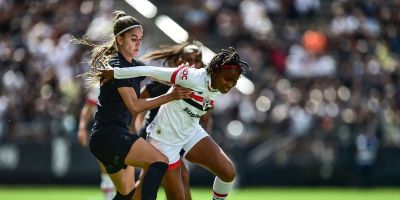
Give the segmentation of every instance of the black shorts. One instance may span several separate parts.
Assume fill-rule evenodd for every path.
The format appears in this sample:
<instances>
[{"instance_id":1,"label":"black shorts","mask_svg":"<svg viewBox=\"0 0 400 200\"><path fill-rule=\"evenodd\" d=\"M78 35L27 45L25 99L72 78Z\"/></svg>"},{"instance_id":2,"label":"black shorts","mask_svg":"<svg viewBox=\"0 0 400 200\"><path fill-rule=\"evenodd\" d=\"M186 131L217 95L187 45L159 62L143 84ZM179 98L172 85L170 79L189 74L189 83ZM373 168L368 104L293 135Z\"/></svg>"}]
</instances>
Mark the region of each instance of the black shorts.
<instances>
[{"instance_id":1,"label":"black shorts","mask_svg":"<svg viewBox=\"0 0 400 200\"><path fill-rule=\"evenodd\" d=\"M138 132L138 136L146 140L147 136L146 127L142 127Z\"/></svg>"},{"instance_id":2,"label":"black shorts","mask_svg":"<svg viewBox=\"0 0 400 200\"><path fill-rule=\"evenodd\" d=\"M127 166L124 161L131 148L133 144L140 137L135 134L129 133L129 129L116 125L112 125L100 126L96 123L91 132L90 139L90 150L101 163L105 166L107 173L112 174L117 172L122 169L125 169Z\"/></svg>"}]
</instances>

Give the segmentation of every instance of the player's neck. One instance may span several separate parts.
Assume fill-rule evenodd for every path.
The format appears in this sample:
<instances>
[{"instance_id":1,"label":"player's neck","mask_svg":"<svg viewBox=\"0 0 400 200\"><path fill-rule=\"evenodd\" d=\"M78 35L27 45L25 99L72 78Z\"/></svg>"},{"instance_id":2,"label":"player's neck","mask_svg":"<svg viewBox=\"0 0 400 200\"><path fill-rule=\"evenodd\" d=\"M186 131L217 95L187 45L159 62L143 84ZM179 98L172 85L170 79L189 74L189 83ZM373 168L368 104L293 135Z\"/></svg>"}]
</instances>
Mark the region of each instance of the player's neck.
<instances>
[{"instance_id":1,"label":"player's neck","mask_svg":"<svg viewBox=\"0 0 400 200\"><path fill-rule=\"evenodd\" d=\"M128 53L127 52L127 51L122 48L121 49L120 51L119 51L127 62L130 63L132 63L132 60L135 58L133 56Z\"/></svg>"}]
</instances>

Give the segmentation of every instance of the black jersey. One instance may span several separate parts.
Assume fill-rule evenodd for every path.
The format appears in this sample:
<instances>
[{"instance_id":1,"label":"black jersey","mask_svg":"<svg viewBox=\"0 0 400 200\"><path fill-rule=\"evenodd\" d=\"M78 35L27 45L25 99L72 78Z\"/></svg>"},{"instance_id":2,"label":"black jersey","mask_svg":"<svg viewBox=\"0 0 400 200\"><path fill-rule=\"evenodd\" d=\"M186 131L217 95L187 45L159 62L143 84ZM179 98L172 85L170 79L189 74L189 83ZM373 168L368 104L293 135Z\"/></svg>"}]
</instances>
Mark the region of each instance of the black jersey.
<instances>
[{"instance_id":1,"label":"black jersey","mask_svg":"<svg viewBox=\"0 0 400 200\"><path fill-rule=\"evenodd\" d=\"M149 94L151 98L159 96L164 94L169 90L171 86L154 81L145 86L145 87ZM153 120L157 113L160 107L156 107L156 108L151 109L147 115L146 116L144 126L143 128L145 129Z\"/></svg>"},{"instance_id":2,"label":"black jersey","mask_svg":"<svg viewBox=\"0 0 400 200\"><path fill-rule=\"evenodd\" d=\"M101 124L103 123L108 124L112 124L128 128L131 121L132 116L130 112L123 102L122 98L119 94L117 89L120 87L131 87L134 89L138 99L140 95L140 82L146 77L136 77L138 78L118 79L114 79L104 84L100 88L99 100L97 106L97 110L95 118L97 123ZM113 67L120 67L120 68L137 66L144 65L143 63L134 59L131 63L125 60L121 53L117 53L114 57L109 60L109 65Z\"/></svg>"}]
</instances>

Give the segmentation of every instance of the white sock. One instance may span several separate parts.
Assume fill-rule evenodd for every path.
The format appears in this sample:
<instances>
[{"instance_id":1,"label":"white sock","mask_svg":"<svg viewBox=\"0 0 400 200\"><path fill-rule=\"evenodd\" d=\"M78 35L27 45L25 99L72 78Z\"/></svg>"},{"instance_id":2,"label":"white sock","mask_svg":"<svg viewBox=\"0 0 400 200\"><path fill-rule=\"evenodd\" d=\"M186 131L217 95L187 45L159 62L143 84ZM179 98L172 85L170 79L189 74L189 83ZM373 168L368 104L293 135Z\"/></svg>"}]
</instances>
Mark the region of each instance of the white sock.
<instances>
[{"instance_id":1,"label":"white sock","mask_svg":"<svg viewBox=\"0 0 400 200\"><path fill-rule=\"evenodd\" d=\"M115 195L115 188L112 181L108 175L106 174L101 174L101 182L100 187L104 197L104 200L112 200Z\"/></svg>"},{"instance_id":2,"label":"white sock","mask_svg":"<svg viewBox=\"0 0 400 200\"><path fill-rule=\"evenodd\" d=\"M214 181L213 188L213 200L224 200L226 199L229 192L232 188L234 183L234 180L230 182L225 182L221 180L217 177L216 177Z\"/></svg>"}]
</instances>

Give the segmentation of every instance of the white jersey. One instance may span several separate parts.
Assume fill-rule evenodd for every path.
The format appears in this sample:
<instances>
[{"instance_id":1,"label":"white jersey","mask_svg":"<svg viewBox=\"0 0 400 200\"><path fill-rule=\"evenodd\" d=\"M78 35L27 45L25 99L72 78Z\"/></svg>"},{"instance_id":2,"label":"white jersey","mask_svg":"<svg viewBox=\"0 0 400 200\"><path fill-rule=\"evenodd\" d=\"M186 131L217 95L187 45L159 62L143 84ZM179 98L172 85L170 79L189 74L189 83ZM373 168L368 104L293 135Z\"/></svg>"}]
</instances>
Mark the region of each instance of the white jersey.
<instances>
[{"instance_id":1,"label":"white jersey","mask_svg":"<svg viewBox=\"0 0 400 200\"><path fill-rule=\"evenodd\" d=\"M162 105L152 123L146 128L151 137L164 143L177 145L184 144L189 141L193 131L200 127L199 121L201 116L214 107L214 102L217 96L221 94L220 92L211 88L211 77L209 76L204 68L200 69L192 68L186 65L183 65L178 68L170 68L146 66L141 66L125 68L114 68L114 78L120 79L124 78L142 76L149 76L160 80L165 81L191 89L194 91L190 99L184 99L172 101Z\"/></svg>"},{"instance_id":2,"label":"white jersey","mask_svg":"<svg viewBox=\"0 0 400 200\"><path fill-rule=\"evenodd\" d=\"M97 104L98 98L100 92L100 88L97 84L96 86L92 86L90 87L88 92L87 95L86 99L86 103L90 104L95 105Z\"/></svg>"}]
</instances>

